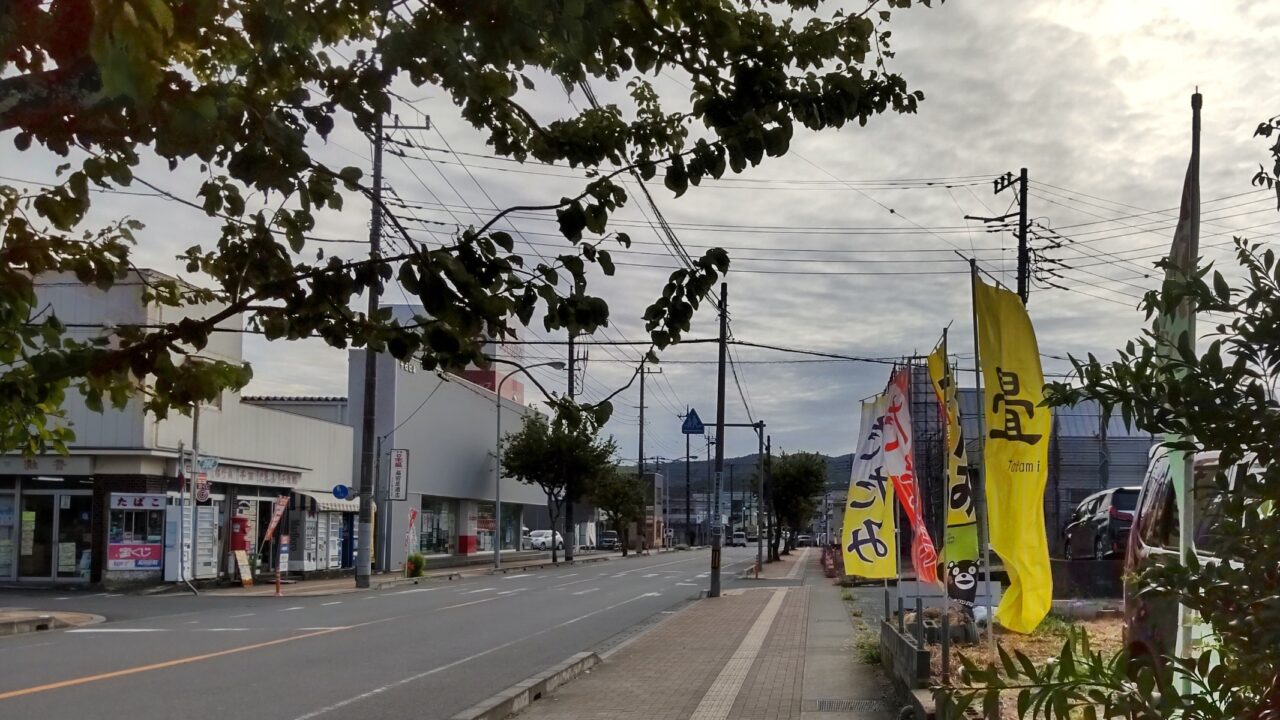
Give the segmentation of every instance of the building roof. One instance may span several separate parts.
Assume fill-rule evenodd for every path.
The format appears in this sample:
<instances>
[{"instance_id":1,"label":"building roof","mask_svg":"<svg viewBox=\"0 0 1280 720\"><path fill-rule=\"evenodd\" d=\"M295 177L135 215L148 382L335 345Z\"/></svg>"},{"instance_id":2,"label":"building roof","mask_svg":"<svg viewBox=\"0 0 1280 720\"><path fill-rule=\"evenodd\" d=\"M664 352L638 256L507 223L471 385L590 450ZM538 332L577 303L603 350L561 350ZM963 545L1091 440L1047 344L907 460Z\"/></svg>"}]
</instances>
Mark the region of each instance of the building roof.
<instances>
[{"instance_id":1,"label":"building roof","mask_svg":"<svg viewBox=\"0 0 1280 720\"><path fill-rule=\"evenodd\" d=\"M1099 406L1095 401L1087 400L1073 406L1052 409L1058 437L1073 437L1092 438L1098 436L1100 427L1100 413ZM962 418L962 428L966 438L973 438L978 436L977 414L981 406L975 388L961 388L958 392ZM1107 425L1107 434L1110 439L1127 438L1140 438L1146 440L1150 438L1150 433L1136 428L1127 428L1119 414L1113 414L1109 419Z\"/></svg>"},{"instance_id":2,"label":"building roof","mask_svg":"<svg viewBox=\"0 0 1280 720\"><path fill-rule=\"evenodd\" d=\"M308 403L326 403L347 402L348 398L344 396L320 396L288 395L248 395L240 397L242 401L251 403L258 402L285 402Z\"/></svg>"}]
</instances>

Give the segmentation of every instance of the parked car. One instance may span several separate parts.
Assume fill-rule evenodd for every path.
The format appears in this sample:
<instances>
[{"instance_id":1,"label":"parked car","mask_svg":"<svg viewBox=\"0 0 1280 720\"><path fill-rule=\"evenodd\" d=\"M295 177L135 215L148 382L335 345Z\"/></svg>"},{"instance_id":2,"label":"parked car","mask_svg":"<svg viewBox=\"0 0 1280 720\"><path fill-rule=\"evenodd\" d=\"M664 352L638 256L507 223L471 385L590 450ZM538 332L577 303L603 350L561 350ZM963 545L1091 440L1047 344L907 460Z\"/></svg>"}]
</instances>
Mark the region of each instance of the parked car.
<instances>
[{"instance_id":1,"label":"parked car","mask_svg":"<svg viewBox=\"0 0 1280 720\"><path fill-rule=\"evenodd\" d=\"M1139 586L1141 575L1157 565L1179 562L1179 515L1174 486L1171 481L1167 451L1157 447L1153 451L1139 497L1126 554L1124 581L1124 641L1131 659L1137 662L1157 662L1160 657L1172 654L1175 650L1178 618L1178 598L1173 594ZM1194 459L1194 515L1196 526L1193 547L1202 566L1218 562L1213 543L1213 531L1220 515L1210 490L1218 470L1218 452L1199 452ZM1234 489L1242 472L1256 472L1256 468L1243 463L1228 473L1228 487Z\"/></svg>"},{"instance_id":2,"label":"parked car","mask_svg":"<svg viewBox=\"0 0 1280 720\"><path fill-rule=\"evenodd\" d=\"M747 537L745 532L733 532L730 542L730 546L734 546L747 547Z\"/></svg>"},{"instance_id":3,"label":"parked car","mask_svg":"<svg viewBox=\"0 0 1280 720\"><path fill-rule=\"evenodd\" d=\"M748 543L754 543L758 542L759 536L758 532L753 530L746 533L746 539Z\"/></svg>"},{"instance_id":4,"label":"parked car","mask_svg":"<svg viewBox=\"0 0 1280 720\"><path fill-rule=\"evenodd\" d=\"M796 539L796 547L805 547L811 545L812 540L810 535L804 534L799 534Z\"/></svg>"},{"instance_id":5,"label":"parked car","mask_svg":"<svg viewBox=\"0 0 1280 720\"><path fill-rule=\"evenodd\" d=\"M1097 559L1125 551L1141 487L1122 487L1109 489L1089 496L1077 506L1063 532L1064 557L1069 560L1090 557Z\"/></svg>"},{"instance_id":6,"label":"parked car","mask_svg":"<svg viewBox=\"0 0 1280 720\"><path fill-rule=\"evenodd\" d=\"M550 549L552 532L551 530L535 530L530 532L530 546L535 549L542 550ZM554 533L554 541L556 549L563 549L564 545L562 535L558 531Z\"/></svg>"},{"instance_id":7,"label":"parked car","mask_svg":"<svg viewBox=\"0 0 1280 720\"><path fill-rule=\"evenodd\" d=\"M601 533L597 541L597 548L601 550L611 550L609 551L619 550L621 546L617 531L608 530Z\"/></svg>"}]
</instances>

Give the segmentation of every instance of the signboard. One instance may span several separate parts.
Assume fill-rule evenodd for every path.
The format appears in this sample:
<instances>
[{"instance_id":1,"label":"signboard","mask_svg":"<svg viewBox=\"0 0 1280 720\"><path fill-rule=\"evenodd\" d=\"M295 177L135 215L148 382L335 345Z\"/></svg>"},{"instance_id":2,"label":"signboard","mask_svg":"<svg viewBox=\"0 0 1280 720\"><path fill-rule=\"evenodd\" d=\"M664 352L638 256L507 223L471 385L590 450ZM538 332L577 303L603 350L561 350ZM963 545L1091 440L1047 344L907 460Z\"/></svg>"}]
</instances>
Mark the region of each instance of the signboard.
<instances>
[{"instance_id":1,"label":"signboard","mask_svg":"<svg viewBox=\"0 0 1280 720\"><path fill-rule=\"evenodd\" d=\"M206 502L210 499L211 493L207 472L199 472L196 477L196 483L194 493L194 497L197 502Z\"/></svg>"},{"instance_id":2,"label":"signboard","mask_svg":"<svg viewBox=\"0 0 1280 720\"><path fill-rule=\"evenodd\" d=\"M66 476L89 475L93 474L93 456L36 456L32 457L2 456L0 460L0 475L29 475Z\"/></svg>"},{"instance_id":3,"label":"signboard","mask_svg":"<svg viewBox=\"0 0 1280 720\"><path fill-rule=\"evenodd\" d=\"M235 550L234 555L242 587L249 587L253 585L253 580L251 567L249 563L247 552L243 550Z\"/></svg>"},{"instance_id":4,"label":"signboard","mask_svg":"<svg viewBox=\"0 0 1280 720\"><path fill-rule=\"evenodd\" d=\"M695 409L690 409L683 422L681 432L687 435L700 435L705 434L705 430L704 425L697 413Z\"/></svg>"},{"instance_id":5,"label":"signboard","mask_svg":"<svg viewBox=\"0 0 1280 720\"><path fill-rule=\"evenodd\" d=\"M409 463L409 449L392 449L391 454L391 460L389 484L389 500L407 500L408 469Z\"/></svg>"},{"instance_id":6,"label":"signboard","mask_svg":"<svg viewBox=\"0 0 1280 720\"><path fill-rule=\"evenodd\" d=\"M288 505L289 500L288 496L278 496L273 505L272 517L266 530L264 541L270 541L279 522L284 512Z\"/></svg>"},{"instance_id":7,"label":"signboard","mask_svg":"<svg viewBox=\"0 0 1280 720\"><path fill-rule=\"evenodd\" d=\"M164 551L164 544L108 544L107 569L112 570L161 570Z\"/></svg>"},{"instance_id":8,"label":"signboard","mask_svg":"<svg viewBox=\"0 0 1280 720\"><path fill-rule=\"evenodd\" d=\"M289 567L290 545L290 535L281 535L279 550L279 558L277 568L281 571Z\"/></svg>"},{"instance_id":9,"label":"signboard","mask_svg":"<svg viewBox=\"0 0 1280 720\"><path fill-rule=\"evenodd\" d=\"M296 471L261 468L223 464L219 462L214 469L206 471L209 481L235 484L290 488L297 487L301 481L301 473ZM184 474L191 470L190 457L184 461Z\"/></svg>"},{"instance_id":10,"label":"signboard","mask_svg":"<svg viewBox=\"0 0 1280 720\"><path fill-rule=\"evenodd\" d=\"M110 509L115 510L163 510L167 504L166 495L158 494L112 493L109 500Z\"/></svg>"},{"instance_id":11,"label":"signboard","mask_svg":"<svg viewBox=\"0 0 1280 720\"><path fill-rule=\"evenodd\" d=\"M345 485L336 485L332 491L334 497L339 500L346 500L350 495L350 488Z\"/></svg>"},{"instance_id":12,"label":"signboard","mask_svg":"<svg viewBox=\"0 0 1280 720\"><path fill-rule=\"evenodd\" d=\"M219 459L213 456L203 455L198 458L197 465L200 470L206 472L213 472L219 465Z\"/></svg>"}]
</instances>

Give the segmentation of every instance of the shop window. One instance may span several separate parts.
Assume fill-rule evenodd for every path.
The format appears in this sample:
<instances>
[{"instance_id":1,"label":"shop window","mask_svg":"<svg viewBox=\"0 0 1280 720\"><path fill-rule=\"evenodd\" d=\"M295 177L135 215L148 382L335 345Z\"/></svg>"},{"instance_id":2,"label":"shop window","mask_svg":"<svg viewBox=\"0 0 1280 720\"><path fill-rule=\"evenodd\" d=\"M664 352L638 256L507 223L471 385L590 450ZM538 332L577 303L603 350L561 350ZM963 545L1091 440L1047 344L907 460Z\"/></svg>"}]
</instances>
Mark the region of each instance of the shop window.
<instances>
[{"instance_id":1,"label":"shop window","mask_svg":"<svg viewBox=\"0 0 1280 720\"><path fill-rule=\"evenodd\" d=\"M160 570L163 556L164 509L112 509L109 514L108 539L108 570Z\"/></svg>"},{"instance_id":2,"label":"shop window","mask_svg":"<svg viewBox=\"0 0 1280 720\"><path fill-rule=\"evenodd\" d=\"M418 529L419 539L419 551L425 554L448 554L453 552L454 525L455 519L451 501L435 498L423 497Z\"/></svg>"}]
</instances>

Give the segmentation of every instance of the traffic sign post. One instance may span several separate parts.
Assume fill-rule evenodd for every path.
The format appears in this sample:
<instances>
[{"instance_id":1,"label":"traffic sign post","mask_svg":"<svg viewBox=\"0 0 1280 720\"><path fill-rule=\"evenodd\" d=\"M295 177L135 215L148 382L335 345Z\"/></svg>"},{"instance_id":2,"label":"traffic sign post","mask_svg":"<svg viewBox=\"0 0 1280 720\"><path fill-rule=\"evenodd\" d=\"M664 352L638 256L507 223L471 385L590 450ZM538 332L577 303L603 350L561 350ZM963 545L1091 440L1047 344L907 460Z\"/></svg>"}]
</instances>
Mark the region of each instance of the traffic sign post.
<instances>
[{"instance_id":1,"label":"traffic sign post","mask_svg":"<svg viewBox=\"0 0 1280 720\"><path fill-rule=\"evenodd\" d=\"M332 493L335 498L339 500L345 500L351 495L351 487L344 485L337 485L332 489Z\"/></svg>"},{"instance_id":2,"label":"traffic sign post","mask_svg":"<svg viewBox=\"0 0 1280 720\"><path fill-rule=\"evenodd\" d=\"M695 409L690 409L685 417L681 430L683 434L690 435L701 435L705 434L705 428Z\"/></svg>"},{"instance_id":3,"label":"traffic sign post","mask_svg":"<svg viewBox=\"0 0 1280 720\"><path fill-rule=\"evenodd\" d=\"M281 579L282 567L287 564L290 552L289 536L281 534L280 538L278 558L275 582L275 597L283 597Z\"/></svg>"}]
</instances>

